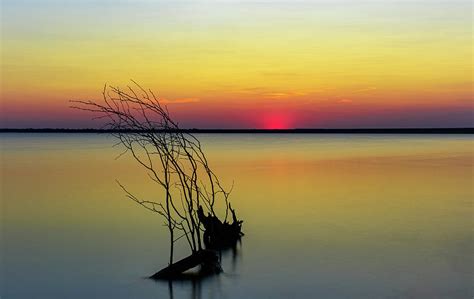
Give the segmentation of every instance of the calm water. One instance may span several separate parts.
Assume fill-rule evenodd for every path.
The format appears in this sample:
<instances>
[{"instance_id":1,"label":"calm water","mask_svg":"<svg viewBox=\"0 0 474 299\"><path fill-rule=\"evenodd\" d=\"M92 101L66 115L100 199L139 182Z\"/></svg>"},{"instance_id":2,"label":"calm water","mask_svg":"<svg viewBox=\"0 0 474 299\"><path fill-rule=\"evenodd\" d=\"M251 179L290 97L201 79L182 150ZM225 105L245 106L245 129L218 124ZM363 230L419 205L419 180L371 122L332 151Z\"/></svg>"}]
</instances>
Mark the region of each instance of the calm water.
<instances>
[{"instance_id":1,"label":"calm water","mask_svg":"<svg viewBox=\"0 0 474 299\"><path fill-rule=\"evenodd\" d=\"M199 135L217 172L229 187L234 180L233 203L244 223L245 238L235 257L230 254L223 255L224 274L197 284L182 282L172 284L172 298L473 298L473 262L473 137L467 136L276 135ZM146 174L128 157L114 160L121 149L112 147L114 140L104 135L74 134L2 134L1 139L1 226L1 298L169 298L169 285L143 279L166 264L168 253L166 228L162 226L162 219L127 200L114 180L118 180L141 197L157 196L157 187L147 179ZM188 255L184 242L178 251L178 257Z\"/></svg>"}]
</instances>

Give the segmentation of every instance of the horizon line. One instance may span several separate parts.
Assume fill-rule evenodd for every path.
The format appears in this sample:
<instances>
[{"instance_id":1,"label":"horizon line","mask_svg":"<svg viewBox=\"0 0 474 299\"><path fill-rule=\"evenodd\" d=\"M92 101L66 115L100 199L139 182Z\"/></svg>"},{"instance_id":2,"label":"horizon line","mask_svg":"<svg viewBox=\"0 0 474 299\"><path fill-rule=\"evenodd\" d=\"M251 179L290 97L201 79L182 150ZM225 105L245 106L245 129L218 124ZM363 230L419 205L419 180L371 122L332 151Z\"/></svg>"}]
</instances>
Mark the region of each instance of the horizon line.
<instances>
[{"instance_id":1,"label":"horizon line","mask_svg":"<svg viewBox=\"0 0 474 299\"><path fill-rule=\"evenodd\" d=\"M4 128L0 128L0 133L100 133L136 133L153 131L158 133L167 132L200 133L231 133L245 133L249 134L258 133L282 133L330 134L474 134L474 127L445 127L417 128L411 128L303 128L281 129L259 129L255 128L249 129L203 129L193 128L166 130L125 130L107 129L85 128Z\"/></svg>"}]
</instances>

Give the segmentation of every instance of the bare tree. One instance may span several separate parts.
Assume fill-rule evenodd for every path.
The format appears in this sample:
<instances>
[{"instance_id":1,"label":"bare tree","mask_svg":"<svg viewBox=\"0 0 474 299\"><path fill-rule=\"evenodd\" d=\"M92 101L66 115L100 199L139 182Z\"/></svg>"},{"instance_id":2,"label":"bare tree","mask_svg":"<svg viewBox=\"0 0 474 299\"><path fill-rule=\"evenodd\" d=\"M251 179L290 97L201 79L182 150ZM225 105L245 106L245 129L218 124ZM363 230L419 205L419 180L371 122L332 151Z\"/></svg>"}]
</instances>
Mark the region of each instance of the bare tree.
<instances>
[{"instance_id":1,"label":"bare tree","mask_svg":"<svg viewBox=\"0 0 474 299\"><path fill-rule=\"evenodd\" d=\"M134 85L123 90L118 87L104 86L102 101L73 101L73 108L92 112L98 115L94 118L105 120L104 129L108 129L124 148L124 152L120 155L129 154L147 171L148 177L164 189L164 198L154 199L141 199L137 197L118 181L117 182L129 198L149 210L159 214L165 219L165 224L169 231L170 243L169 266L173 264L175 242L183 238L188 242L192 256L203 250L203 242L219 241L216 232L220 230L219 234L227 235L225 227L237 228L239 237L242 221L238 221L229 201L230 190L226 190L210 166L199 139L187 131L181 130L176 122L171 118L167 107L163 106L151 90L146 90L133 81ZM232 214L233 224L226 223L230 210Z\"/></svg>"}]
</instances>

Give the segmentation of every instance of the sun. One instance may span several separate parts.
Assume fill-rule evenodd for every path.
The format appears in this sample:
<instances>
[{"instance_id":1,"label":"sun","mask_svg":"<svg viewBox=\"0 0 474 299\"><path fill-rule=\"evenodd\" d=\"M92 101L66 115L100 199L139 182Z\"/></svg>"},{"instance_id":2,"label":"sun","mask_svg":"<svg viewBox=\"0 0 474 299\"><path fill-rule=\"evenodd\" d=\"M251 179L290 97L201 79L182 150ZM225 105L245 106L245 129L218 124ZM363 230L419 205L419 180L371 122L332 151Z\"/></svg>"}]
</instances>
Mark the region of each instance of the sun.
<instances>
[{"instance_id":1,"label":"sun","mask_svg":"<svg viewBox=\"0 0 474 299\"><path fill-rule=\"evenodd\" d=\"M287 129L291 128L292 123L292 119L290 115L288 113L282 112L268 112L264 114L263 119L263 128L266 129Z\"/></svg>"}]
</instances>

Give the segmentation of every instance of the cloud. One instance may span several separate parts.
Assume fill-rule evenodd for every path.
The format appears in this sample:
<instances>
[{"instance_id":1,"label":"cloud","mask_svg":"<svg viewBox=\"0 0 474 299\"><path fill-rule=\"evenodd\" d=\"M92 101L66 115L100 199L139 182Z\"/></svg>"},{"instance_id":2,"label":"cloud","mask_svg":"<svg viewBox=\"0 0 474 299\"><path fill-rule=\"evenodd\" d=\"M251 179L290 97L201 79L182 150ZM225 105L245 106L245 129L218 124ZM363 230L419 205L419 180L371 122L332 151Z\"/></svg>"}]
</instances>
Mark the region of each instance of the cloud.
<instances>
[{"instance_id":1,"label":"cloud","mask_svg":"<svg viewBox=\"0 0 474 299\"><path fill-rule=\"evenodd\" d=\"M249 87L247 88L243 88L237 91L238 93L253 94L260 94L266 89L262 87Z\"/></svg>"},{"instance_id":2,"label":"cloud","mask_svg":"<svg viewBox=\"0 0 474 299\"><path fill-rule=\"evenodd\" d=\"M167 104L178 104L193 103L200 102L200 98L190 97L186 97L188 98L184 98L168 99L164 98L160 99L160 103Z\"/></svg>"},{"instance_id":3,"label":"cloud","mask_svg":"<svg viewBox=\"0 0 474 299\"><path fill-rule=\"evenodd\" d=\"M307 93L301 92L287 91L289 92L274 92L264 93L261 95L265 98L270 99L280 99L292 97L304 96L308 94Z\"/></svg>"},{"instance_id":4,"label":"cloud","mask_svg":"<svg viewBox=\"0 0 474 299\"><path fill-rule=\"evenodd\" d=\"M339 100L338 98L337 103L342 103L345 104L354 102L350 99L344 98L340 99Z\"/></svg>"},{"instance_id":5,"label":"cloud","mask_svg":"<svg viewBox=\"0 0 474 299\"><path fill-rule=\"evenodd\" d=\"M308 92L294 91L268 91L268 89L261 87L251 87L247 88L243 88L235 92L239 93L251 95L265 99L271 99L275 100L288 98L305 96L309 94Z\"/></svg>"}]
</instances>

